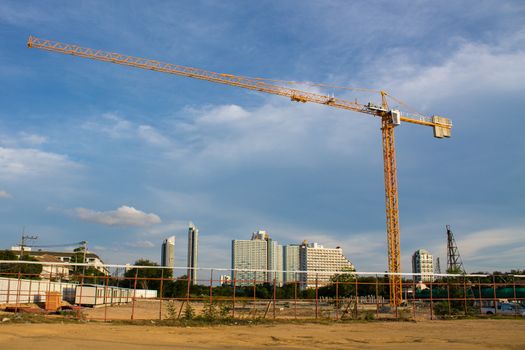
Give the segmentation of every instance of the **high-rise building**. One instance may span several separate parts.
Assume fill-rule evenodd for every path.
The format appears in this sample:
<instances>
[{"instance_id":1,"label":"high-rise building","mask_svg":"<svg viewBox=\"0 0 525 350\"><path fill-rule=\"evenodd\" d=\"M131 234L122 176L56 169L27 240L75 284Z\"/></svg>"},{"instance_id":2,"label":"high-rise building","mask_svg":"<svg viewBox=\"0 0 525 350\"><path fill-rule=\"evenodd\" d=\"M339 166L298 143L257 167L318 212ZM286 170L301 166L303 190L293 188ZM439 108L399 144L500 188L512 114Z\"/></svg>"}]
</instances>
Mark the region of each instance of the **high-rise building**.
<instances>
[{"instance_id":1,"label":"high-rise building","mask_svg":"<svg viewBox=\"0 0 525 350\"><path fill-rule=\"evenodd\" d=\"M412 272L416 274L422 274L417 276L413 277L423 282L431 282L434 280L433 257L427 250L423 249L418 249L420 250L415 251L412 257Z\"/></svg>"},{"instance_id":2,"label":"high-rise building","mask_svg":"<svg viewBox=\"0 0 525 350\"><path fill-rule=\"evenodd\" d=\"M188 232L188 244L187 265L188 269L187 273L190 280L193 285L197 284L198 280L197 278L198 256L198 235L199 231L194 224L190 221Z\"/></svg>"},{"instance_id":3,"label":"high-rise building","mask_svg":"<svg viewBox=\"0 0 525 350\"><path fill-rule=\"evenodd\" d=\"M261 230L253 233L251 240L232 240L232 275L237 285L252 285L254 282L258 284L266 282L273 283L274 278L278 285L282 285L282 273L283 267L282 262L282 246L270 238L267 232ZM243 269L250 270L263 270L261 271L242 271Z\"/></svg>"},{"instance_id":4,"label":"high-rise building","mask_svg":"<svg viewBox=\"0 0 525 350\"><path fill-rule=\"evenodd\" d=\"M268 267L267 282L271 283L275 282L278 286L282 286L283 282L283 249L282 245L279 245L278 242L268 238L267 244L268 246L267 250L268 252Z\"/></svg>"},{"instance_id":5,"label":"high-rise building","mask_svg":"<svg viewBox=\"0 0 525 350\"><path fill-rule=\"evenodd\" d=\"M353 264L344 256L340 247L334 248L325 248L321 245L317 243L308 243L305 241L300 247L300 264L301 270L306 272L300 274L301 289L306 289L327 284L334 275L348 272L355 271Z\"/></svg>"},{"instance_id":6,"label":"high-rise building","mask_svg":"<svg viewBox=\"0 0 525 350\"><path fill-rule=\"evenodd\" d=\"M301 269L300 264L300 245L296 244L289 245L283 246L283 266L284 274L283 279L284 283L290 283L299 281L299 274L292 272L288 271L298 271Z\"/></svg>"},{"instance_id":7,"label":"high-rise building","mask_svg":"<svg viewBox=\"0 0 525 350\"><path fill-rule=\"evenodd\" d=\"M171 237L166 238L163 242L161 250L161 265L167 267L172 267L172 269L175 265L175 236L171 236Z\"/></svg>"}]
</instances>

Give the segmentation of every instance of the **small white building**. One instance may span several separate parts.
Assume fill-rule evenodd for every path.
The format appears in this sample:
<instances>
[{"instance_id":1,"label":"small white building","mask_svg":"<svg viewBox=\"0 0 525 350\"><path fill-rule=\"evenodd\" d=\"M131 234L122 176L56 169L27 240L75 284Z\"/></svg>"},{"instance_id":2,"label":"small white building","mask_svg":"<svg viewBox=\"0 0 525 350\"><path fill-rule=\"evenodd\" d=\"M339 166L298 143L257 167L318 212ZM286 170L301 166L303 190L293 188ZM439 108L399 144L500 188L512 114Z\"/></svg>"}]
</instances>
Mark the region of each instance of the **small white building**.
<instances>
[{"instance_id":1,"label":"small white building","mask_svg":"<svg viewBox=\"0 0 525 350\"><path fill-rule=\"evenodd\" d=\"M415 275L414 277L417 281L428 282L434 282L433 256L425 249L420 249L415 251L412 257L412 272L415 274L422 274L420 275Z\"/></svg>"},{"instance_id":2,"label":"small white building","mask_svg":"<svg viewBox=\"0 0 525 350\"><path fill-rule=\"evenodd\" d=\"M57 263L62 263L59 259L54 256L46 254L39 256L35 257L36 260L43 263L50 263L48 264L42 264L42 270L39 276L43 279L56 280L69 280L69 267L66 265L57 265Z\"/></svg>"}]
</instances>

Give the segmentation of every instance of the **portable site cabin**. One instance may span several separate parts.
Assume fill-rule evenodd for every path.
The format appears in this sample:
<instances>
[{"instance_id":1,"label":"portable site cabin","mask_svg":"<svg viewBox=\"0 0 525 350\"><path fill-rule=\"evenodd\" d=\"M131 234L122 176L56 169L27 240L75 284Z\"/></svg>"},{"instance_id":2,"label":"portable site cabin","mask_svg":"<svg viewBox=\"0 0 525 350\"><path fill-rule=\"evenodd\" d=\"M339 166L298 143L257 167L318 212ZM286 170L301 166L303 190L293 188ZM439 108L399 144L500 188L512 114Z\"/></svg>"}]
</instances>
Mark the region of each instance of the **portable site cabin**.
<instances>
[{"instance_id":1,"label":"portable site cabin","mask_svg":"<svg viewBox=\"0 0 525 350\"><path fill-rule=\"evenodd\" d=\"M78 285L76 289L75 300L75 304L80 305L92 306L101 305L112 305L131 302L133 295L133 290L118 287L89 284L84 284L82 285Z\"/></svg>"}]
</instances>

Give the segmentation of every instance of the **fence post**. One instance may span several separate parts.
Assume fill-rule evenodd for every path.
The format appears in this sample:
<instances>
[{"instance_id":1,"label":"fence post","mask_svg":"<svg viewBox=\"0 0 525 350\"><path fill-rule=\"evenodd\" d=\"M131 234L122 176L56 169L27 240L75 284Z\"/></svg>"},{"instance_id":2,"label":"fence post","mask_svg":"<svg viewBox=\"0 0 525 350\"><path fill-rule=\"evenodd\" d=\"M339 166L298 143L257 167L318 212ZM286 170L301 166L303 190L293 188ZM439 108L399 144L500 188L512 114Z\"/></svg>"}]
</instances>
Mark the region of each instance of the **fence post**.
<instances>
[{"instance_id":1,"label":"fence post","mask_svg":"<svg viewBox=\"0 0 525 350\"><path fill-rule=\"evenodd\" d=\"M15 309L15 313L18 313L20 297L21 285L21 264L18 271L18 280L17 289L16 300Z\"/></svg>"},{"instance_id":2,"label":"fence post","mask_svg":"<svg viewBox=\"0 0 525 350\"><path fill-rule=\"evenodd\" d=\"M191 278L188 273L187 280L187 288L186 299L186 303L189 304L190 296L191 280Z\"/></svg>"},{"instance_id":3,"label":"fence post","mask_svg":"<svg viewBox=\"0 0 525 350\"><path fill-rule=\"evenodd\" d=\"M337 279L335 282L336 291L335 300L335 319L338 320L339 318L339 282Z\"/></svg>"},{"instance_id":4,"label":"fence post","mask_svg":"<svg viewBox=\"0 0 525 350\"><path fill-rule=\"evenodd\" d=\"M81 314L80 310L82 303L83 292L84 278L84 274L82 273L80 277L80 283L79 302L79 307L77 310L77 319L79 319L81 318ZM80 269L75 268L75 272L76 272Z\"/></svg>"},{"instance_id":5,"label":"fence post","mask_svg":"<svg viewBox=\"0 0 525 350\"><path fill-rule=\"evenodd\" d=\"M495 275L493 275L493 299L494 311L494 315L497 315L497 301L496 284Z\"/></svg>"},{"instance_id":6,"label":"fence post","mask_svg":"<svg viewBox=\"0 0 525 350\"><path fill-rule=\"evenodd\" d=\"M318 285L318 274L316 274L315 287L315 319L318 319Z\"/></svg>"},{"instance_id":7,"label":"fence post","mask_svg":"<svg viewBox=\"0 0 525 350\"><path fill-rule=\"evenodd\" d=\"M236 292L236 284L237 276L237 272L235 269L233 279L233 288L232 305L232 317L234 320L235 316L235 310Z\"/></svg>"},{"instance_id":8,"label":"fence post","mask_svg":"<svg viewBox=\"0 0 525 350\"><path fill-rule=\"evenodd\" d=\"M273 283L273 318L275 321L276 315L276 278L274 278Z\"/></svg>"},{"instance_id":9,"label":"fence post","mask_svg":"<svg viewBox=\"0 0 525 350\"><path fill-rule=\"evenodd\" d=\"M296 281L294 281L294 318L297 319L297 286L298 282Z\"/></svg>"},{"instance_id":10,"label":"fence post","mask_svg":"<svg viewBox=\"0 0 525 350\"><path fill-rule=\"evenodd\" d=\"M164 274L164 270L162 267L161 272L160 282L159 293L159 321L162 320L162 313L163 295L163 290Z\"/></svg>"},{"instance_id":11,"label":"fence post","mask_svg":"<svg viewBox=\"0 0 525 350\"><path fill-rule=\"evenodd\" d=\"M375 282L376 300L376 318L379 318L379 298L378 281L379 283L377 273L375 276Z\"/></svg>"},{"instance_id":12,"label":"fence post","mask_svg":"<svg viewBox=\"0 0 525 350\"><path fill-rule=\"evenodd\" d=\"M135 319L134 318L135 305L136 293L137 284L138 274L138 268L137 266L134 280L134 289L132 301L132 307L131 320Z\"/></svg>"},{"instance_id":13,"label":"fence post","mask_svg":"<svg viewBox=\"0 0 525 350\"><path fill-rule=\"evenodd\" d=\"M31 303L32 287L32 279L29 280L29 284L28 299L27 297L28 303ZM34 303L34 298L33 301Z\"/></svg>"},{"instance_id":14,"label":"fence post","mask_svg":"<svg viewBox=\"0 0 525 350\"><path fill-rule=\"evenodd\" d=\"M107 296L108 290L109 276L107 275L105 275L105 281L104 298L104 322L107 322L107 300L108 294Z\"/></svg>"},{"instance_id":15,"label":"fence post","mask_svg":"<svg viewBox=\"0 0 525 350\"><path fill-rule=\"evenodd\" d=\"M468 313L467 308L467 297L466 282L466 278L467 277L463 276L463 288L464 296L463 294L464 300L464 311L466 317Z\"/></svg>"},{"instance_id":16,"label":"fence post","mask_svg":"<svg viewBox=\"0 0 525 350\"><path fill-rule=\"evenodd\" d=\"M450 316L452 315L451 306L450 289L450 284L451 283L447 282L447 299L448 311L448 315Z\"/></svg>"},{"instance_id":17,"label":"fence post","mask_svg":"<svg viewBox=\"0 0 525 350\"><path fill-rule=\"evenodd\" d=\"M211 269L210 272L210 295L209 297L210 309L211 311L211 307L213 300L213 269Z\"/></svg>"},{"instance_id":18,"label":"fence post","mask_svg":"<svg viewBox=\"0 0 525 350\"><path fill-rule=\"evenodd\" d=\"M10 302L10 297L11 283L11 279L8 274L7 277L8 275L7 283L7 287L6 300L6 304L9 304Z\"/></svg>"},{"instance_id":19,"label":"fence post","mask_svg":"<svg viewBox=\"0 0 525 350\"><path fill-rule=\"evenodd\" d=\"M482 313L483 300L482 298L481 281L481 277L478 277L478 284L479 302L479 311L481 315Z\"/></svg>"},{"instance_id":20,"label":"fence post","mask_svg":"<svg viewBox=\"0 0 525 350\"><path fill-rule=\"evenodd\" d=\"M415 278L413 274L412 277L412 303L413 315L414 321L416 318L416 294L416 289Z\"/></svg>"},{"instance_id":21,"label":"fence post","mask_svg":"<svg viewBox=\"0 0 525 350\"><path fill-rule=\"evenodd\" d=\"M358 298L359 300L358 293L358 280L356 275L355 278L355 304L354 315L354 319L357 319L358 315Z\"/></svg>"},{"instance_id":22,"label":"fence post","mask_svg":"<svg viewBox=\"0 0 525 350\"><path fill-rule=\"evenodd\" d=\"M515 275L513 275L513 294L514 302L518 303L516 291ZM518 318L519 314L519 310L518 307L516 307L515 310L515 318ZM515 305L517 306L519 305Z\"/></svg>"},{"instance_id":23,"label":"fence post","mask_svg":"<svg viewBox=\"0 0 525 350\"><path fill-rule=\"evenodd\" d=\"M257 313L256 296L256 284L257 282L256 277L254 274L253 285L253 303L252 308L254 312L254 317L255 317Z\"/></svg>"},{"instance_id":24,"label":"fence post","mask_svg":"<svg viewBox=\"0 0 525 350\"><path fill-rule=\"evenodd\" d=\"M431 281L430 284L430 319L433 320L433 285Z\"/></svg>"}]
</instances>

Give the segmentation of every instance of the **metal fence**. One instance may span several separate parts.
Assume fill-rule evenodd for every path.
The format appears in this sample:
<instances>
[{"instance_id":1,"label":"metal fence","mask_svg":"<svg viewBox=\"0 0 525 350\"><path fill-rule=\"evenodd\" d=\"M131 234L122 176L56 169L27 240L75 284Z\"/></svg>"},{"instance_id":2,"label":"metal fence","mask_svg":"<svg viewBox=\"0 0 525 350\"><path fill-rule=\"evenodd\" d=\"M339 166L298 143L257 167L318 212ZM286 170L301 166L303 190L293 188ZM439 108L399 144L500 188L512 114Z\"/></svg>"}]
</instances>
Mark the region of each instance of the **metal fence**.
<instances>
[{"instance_id":1,"label":"metal fence","mask_svg":"<svg viewBox=\"0 0 525 350\"><path fill-rule=\"evenodd\" d=\"M191 319L214 320L252 319L291 320L411 319L419 320L467 316L497 316L520 317L525 315L525 275L509 274L496 275L480 274L442 274L422 277L427 281L421 281L421 275L402 274L403 288L403 302L399 305L391 305L389 301L389 277L387 273L335 271L289 271L237 270L214 268L199 268L197 280L188 279L188 268L167 268L156 266L139 266L105 265L101 272L88 264L46 263L18 261L0 261L0 309L22 312L32 312L44 308L51 292L59 293L61 300L60 310L73 310L74 317L95 320L186 320ZM70 273L64 274L64 266L68 267ZM510 305L513 310L504 309L504 305ZM54 275L54 269L61 272ZM287 282L281 279L287 275Z\"/></svg>"}]
</instances>

